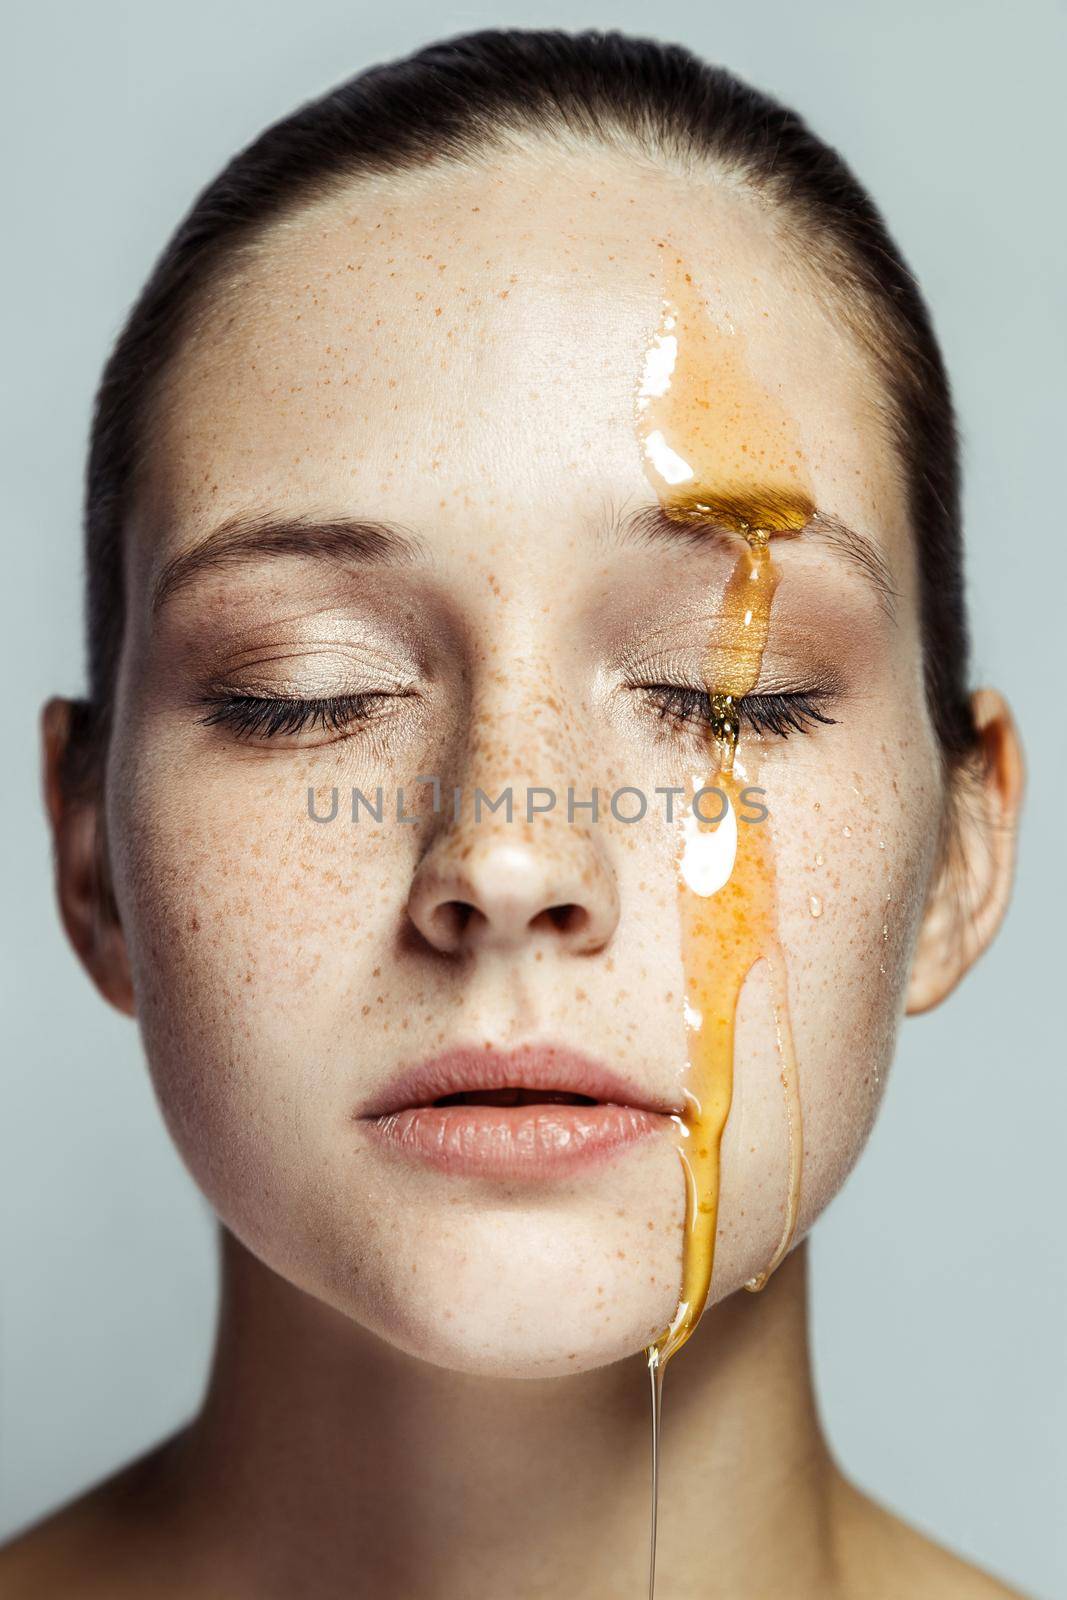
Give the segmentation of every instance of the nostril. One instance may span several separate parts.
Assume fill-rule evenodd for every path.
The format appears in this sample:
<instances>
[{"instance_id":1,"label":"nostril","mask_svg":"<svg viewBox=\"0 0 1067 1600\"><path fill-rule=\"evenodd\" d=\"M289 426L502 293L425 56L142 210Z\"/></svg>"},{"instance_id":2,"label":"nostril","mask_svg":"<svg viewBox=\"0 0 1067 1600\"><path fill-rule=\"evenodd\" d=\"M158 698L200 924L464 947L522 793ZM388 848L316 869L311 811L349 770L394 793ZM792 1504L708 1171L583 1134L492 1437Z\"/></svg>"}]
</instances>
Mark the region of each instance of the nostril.
<instances>
[{"instance_id":1,"label":"nostril","mask_svg":"<svg viewBox=\"0 0 1067 1600\"><path fill-rule=\"evenodd\" d=\"M573 935L584 932L590 920L588 909L572 902L549 907L532 920L531 926L536 927L545 919L560 932Z\"/></svg>"},{"instance_id":2,"label":"nostril","mask_svg":"<svg viewBox=\"0 0 1067 1600\"><path fill-rule=\"evenodd\" d=\"M455 949L463 939L475 908L468 902L456 899L443 902L434 909L432 921L435 938L444 948Z\"/></svg>"},{"instance_id":3,"label":"nostril","mask_svg":"<svg viewBox=\"0 0 1067 1600\"><path fill-rule=\"evenodd\" d=\"M425 942L442 953L458 956L476 948L514 949L527 939L550 937L570 954L590 954L609 941L618 918L618 898L613 876L603 864L547 863L520 842L503 839L476 852L468 846L457 861L451 857L455 842L447 835L437 858L432 849L416 873L407 902L408 921Z\"/></svg>"},{"instance_id":4,"label":"nostril","mask_svg":"<svg viewBox=\"0 0 1067 1600\"><path fill-rule=\"evenodd\" d=\"M488 916L469 901L457 898L440 902L432 911L429 923L430 938L440 949L456 952L472 939L472 923L481 922L486 924L485 932L489 933L497 919ZM557 932L572 940L584 936L592 921L590 913L584 906L574 902L565 902L544 908L524 923L526 930L536 932Z\"/></svg>"}]
</instances>

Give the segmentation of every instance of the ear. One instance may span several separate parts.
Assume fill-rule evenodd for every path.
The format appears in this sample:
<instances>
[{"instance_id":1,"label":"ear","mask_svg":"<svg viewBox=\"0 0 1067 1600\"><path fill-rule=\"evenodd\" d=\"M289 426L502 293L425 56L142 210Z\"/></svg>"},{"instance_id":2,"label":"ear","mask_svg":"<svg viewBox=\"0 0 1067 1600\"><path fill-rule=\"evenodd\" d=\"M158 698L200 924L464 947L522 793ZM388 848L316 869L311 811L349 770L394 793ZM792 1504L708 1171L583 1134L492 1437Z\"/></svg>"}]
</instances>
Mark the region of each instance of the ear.
<instances>
[{"instance_id":1,"label":"ear","mask_svg":"<svg viewBox=\"0 0 1067 1600\"><path fill-rule=\"evenodd\" d=\"M99 991L116 1009L131 1017L137 1013L124 935L112 891L107 853L103 792L82 795L69 792L63 776L71 739L77 736L74 726L75 701L53 696L43 706L40 719L42 750L42 788L51 827L56 893L65 929L73 947Z\"/></svg>"},{"instance_id":2,"label":"ear","mask_svg":"<svg viewBox=\"0 0 1067 1600\"><path fill-rule=\"evenodd\" d=\"M930 890L915 951L905 1005L906 1014L919 1014L942 1002L991 943L1009 903L1014 874L1017 832L1025 784L1024 761L1020 739L1008 704L997 691L983 687L972 695L971 704L979 737L978 749L967 767L955 777L956 792L950 797L952 827L940 867Z\"/></svg>"}]
</instances>

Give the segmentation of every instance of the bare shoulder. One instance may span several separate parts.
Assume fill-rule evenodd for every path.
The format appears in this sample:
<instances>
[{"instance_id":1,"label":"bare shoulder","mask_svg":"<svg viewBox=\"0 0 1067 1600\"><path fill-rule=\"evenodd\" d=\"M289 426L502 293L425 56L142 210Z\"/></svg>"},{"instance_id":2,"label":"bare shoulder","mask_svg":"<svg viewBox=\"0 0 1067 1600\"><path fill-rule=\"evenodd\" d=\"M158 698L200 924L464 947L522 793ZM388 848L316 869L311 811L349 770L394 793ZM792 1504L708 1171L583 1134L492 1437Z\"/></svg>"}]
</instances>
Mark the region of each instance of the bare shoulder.
<instances>
[{"instance_id":1,"label":"bare shoulder","mask_svg":"<svg viewBox=\"0 0 1067 1600\"><path fill-rule=\"evenodd\" d=\"M941 1546L841 1477L836 1485L838 1526L841 1530L839 1554L844 1589L852 1600L881 1600L906 1594L913 1600L1035 1600Z\"/></svg>"},{"instance_id":2,"label":"bare shoulder","mask_svg":"<svg viewBox=\"0 0 1067 1600\"><path fill-rule=\"evenodd\" d=\"M0 1595L5 1600L106 1600L118 1600L147 1593L167 1598L183 1593L179 1543L167 1531L164 1494L165 1466L173 1441L168 1439L24 1529L0 1547Z\"/></svg>"}]
</instances>

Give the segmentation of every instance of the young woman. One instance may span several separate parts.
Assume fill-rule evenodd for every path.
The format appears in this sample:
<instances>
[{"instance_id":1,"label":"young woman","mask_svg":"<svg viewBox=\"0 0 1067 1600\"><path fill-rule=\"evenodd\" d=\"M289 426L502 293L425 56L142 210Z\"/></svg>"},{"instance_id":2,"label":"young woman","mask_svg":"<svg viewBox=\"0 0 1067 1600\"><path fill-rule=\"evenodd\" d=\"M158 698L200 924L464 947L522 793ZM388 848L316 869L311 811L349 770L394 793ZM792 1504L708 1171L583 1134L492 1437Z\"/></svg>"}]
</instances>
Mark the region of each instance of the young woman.
<instances>
[{"instance_id":1,"label":"young woman","mask_svg":"<svg viewBox=\"0 0 1067 1600\"><path fill-rule=\"evenodd\" d=\"M948 385L921 296L867 195L796 115L681 48L615 35L481 31L362 74L263 133L199 197L162 255L109 358L94 419L87 481L90 695L44 707L45 783L64 926L103 996L137 1021L167 1128L221 1223L222 1315L203 1408L176 1434L0 1552L4 1596L613 1598L644 1593L649 1533L649 1366L669 1364L662 1438L657 1594L672 1597L979 1597L1009 1593L859 1494L835 1465L816 1418L806 1334L806 1235L859 1156L877 1111L901 1016L938 1005L992 940L1010 892L1022 755L1005 701L968 683L956 439Z\"/></svg>"}]
</instances>

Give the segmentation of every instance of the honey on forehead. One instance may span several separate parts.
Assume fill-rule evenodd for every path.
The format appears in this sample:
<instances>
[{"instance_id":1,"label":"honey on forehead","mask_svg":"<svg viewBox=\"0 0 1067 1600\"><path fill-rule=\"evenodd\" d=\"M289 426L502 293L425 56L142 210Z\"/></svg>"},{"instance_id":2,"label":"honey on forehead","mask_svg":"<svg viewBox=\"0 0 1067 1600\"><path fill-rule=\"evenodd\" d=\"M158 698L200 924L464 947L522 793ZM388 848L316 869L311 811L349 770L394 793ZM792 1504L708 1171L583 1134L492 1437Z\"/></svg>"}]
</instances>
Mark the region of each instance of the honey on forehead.
<instances>
[{"instance_id":1,"label":"honey on forehead","mask_svg":"<svg viewBox=\"0 0 1067 1600\"><path fill-rule=\"evenodd\" d=\"M644 468L666 514L679 521L711 519L738 534L738 557L727 584L722 613L704 659L704 682L712 701L707 776L694 775L694 786L716 787L726 795L737 819L740 783L734 766L739 734L739 702L758 682L778 574L770 553L773 538L797 534L815 514L796 428L778 401L755 381L745 364L742 340L713 323L680 259L669 267L659 326L650 347L636 405L636 421ZM770 828L759 824L737 828L736 858L727 879L713 894L695 892L680 863L678 884L687 1038L686 1106L680 1120L679 1153L687 1181L682 1283L678 1307L669 1327L647 1348L651 1366L661 1367L689 1337L704 1308L710 1287L717 1225L721 1139L732 1101L735 1015L744 979L760 958L769 964L789 1133L789 1173L784 1221L777 1250L749 1288L761 1288L788 1249L796 1226L802 1157L800 1106L789 1021L785 966L777 937L774 857ZM721 825L697 819L696 829L713 833Z\"/></svg>"}]
</instances>

